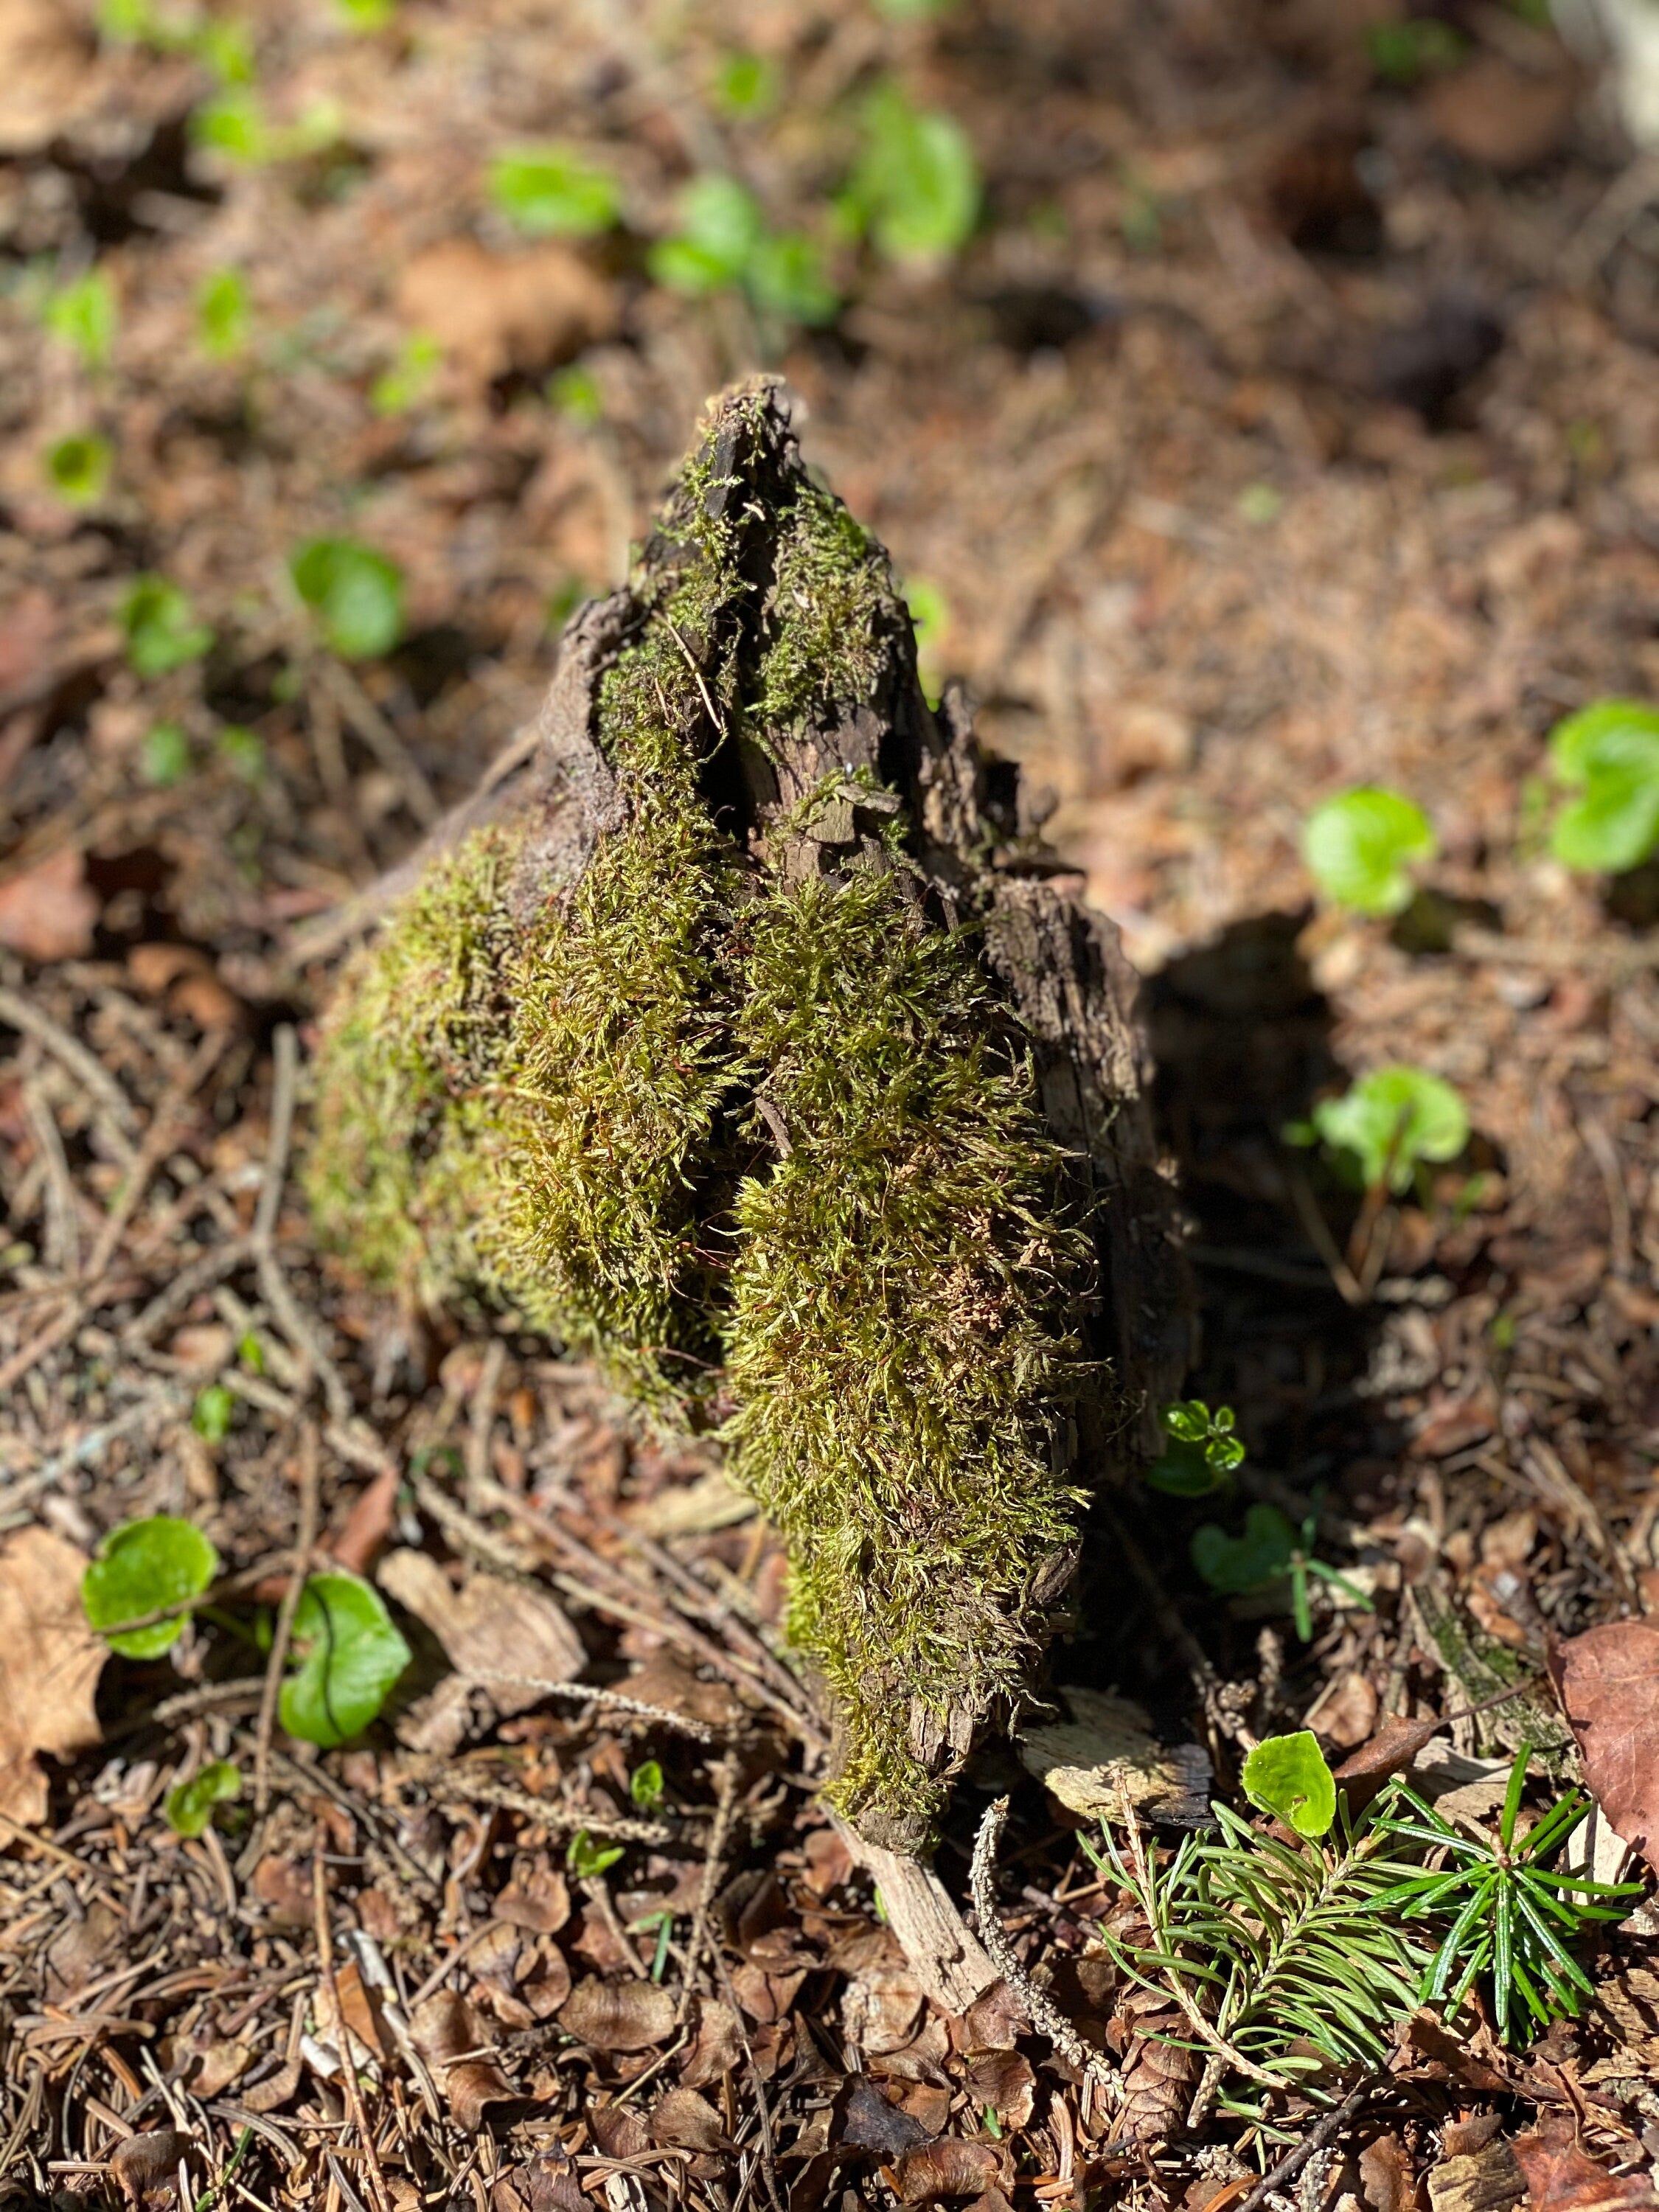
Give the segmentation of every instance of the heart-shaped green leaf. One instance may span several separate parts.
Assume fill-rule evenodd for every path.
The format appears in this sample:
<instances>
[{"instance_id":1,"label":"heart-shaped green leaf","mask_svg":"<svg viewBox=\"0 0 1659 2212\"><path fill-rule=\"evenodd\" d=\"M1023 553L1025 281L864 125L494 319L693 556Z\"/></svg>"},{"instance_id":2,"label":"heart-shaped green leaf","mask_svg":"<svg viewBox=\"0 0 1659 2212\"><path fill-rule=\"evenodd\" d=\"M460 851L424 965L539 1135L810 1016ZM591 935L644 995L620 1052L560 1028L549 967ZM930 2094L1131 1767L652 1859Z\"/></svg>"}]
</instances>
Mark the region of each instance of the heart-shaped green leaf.
<instances>
[{"instance_id":1,"label":"heart-shaped green leaf","mask_svg":"<svg viewBox=\"0 0 1659 2212\"><path fill-rule=\"evenodd\" d=\"M1551 765L1557 780L1578 792L1557 817L1552 834L1552 852L1567 866L1585 872L1619 872L1639 865L1659 842L1659 710L1633 701L1613 699L1600 702L1566 718L1554 729L1550 740Z\"/></svg>"},{"instance_id":2,"label":"heart-shaped green leaf","mask_svg":"<svg viewBox=\"0 0 1659 2212\"><path fill-rule=\"evenodd\" d=\"M1419 1162L1443 1163L1455 1158L1467 1146L1471 1127L1462 1097L1451 1085L1423 1069L1395 1065L1376 1071L1356 1082L1340 1098L1316 1103L1312 1115L1314 1126L1326 1143L1356 1155L1362 1181L1368 1188L1386 1178L1396 1193L1409 1189Z\"/></svg>"},{"instance_id":3,"label":"heart-shaped green leaf","mask_svg":"<svg viewBox=\"0 0 1659 2212\"><path fill-rule=\"evenodd\" d=\"M1414 803L1398 793L1381 787L1359 787L1326 800L1309 815L1303 831L1303 857L1319 889L1335 904L1374 915L1396 915L1409 903L1416 890L1407 864L1431 859L1437 849L1435 834L1426 817Z\"/></svg>"},{"instance_id":4,"label":"heart-shaped green leaf","mask_svg":"<svg viewBox=\"0 0 1659 2212\"><path fill-rule=\"evenodd\" d=\"M303 546L290 561L290 575L301 600L316 613L329 645L343 659L374 659L390 652L398 642L403 629L403 574L396 563L368 545L349 538L318 538Z\"/></svg>"},{"instance_id":5,"label":"heart-shaped green leaf","mask_svg":"<svg viewBox=\"0 0 1659 2212\"><path fill-rule=\"evenodd\" d=\"M1195 1569L1208 1585L1221 1595L1240 1595L1273 1582L1288 1571L1295 1547L1295 1532L1285 1514L1271 1504L1254 1504L1247 1510L1243 1534L1231 1537L1218 1523L1206 1523L1194 1532L1190 1552Z\"/></svg>"},{"instance_id":6,"label":"heart-shaped green leaf","mask_svg":"<svg viewBox=\"0 0 1659 2212\"><path fill-rule=\"evenodd\" d=\"M1241 1778L1246 1795L1258 1808L1279 1819L1304 1837L1315 1838L1326 1834L1336 1817L1336 1795L1334 1779L1312 1731L1306 1730L1265 1739L1248 1755Z\"/></svg>"},{"instance_id":7,"label":"heart-shaped green leaf","mask_svg":"<svg viewBox=\"0 0 1659 2212\"><path fill-rule=\"evenodd\" d=\"M219 1574L220 1558L211 1542L189 1522L164 1514L130 1522L109 1533L82 1577L82 1603L89 1624L99 1632L200 1595ZM124 1656L146 1660L164 1652L183 1632L182 1614L108 1638L112 1649Z\"/></svg>"},{"instance_id":8,"label":"heart-shaped green leaf","mask_svg":"<svg viewBox=\"0 0 1659 2212\"><path fill-rule=\"evenodd\" d=\"M331 1571L311 1577L305 1584L295 1617L292 1639L300 1663L282 1686L279 1710L282 1724L290 1735L330 1749L359 1733L375 1719L412 1655L377 1591L360 1577Z\"/></svg>"}]
</instances>

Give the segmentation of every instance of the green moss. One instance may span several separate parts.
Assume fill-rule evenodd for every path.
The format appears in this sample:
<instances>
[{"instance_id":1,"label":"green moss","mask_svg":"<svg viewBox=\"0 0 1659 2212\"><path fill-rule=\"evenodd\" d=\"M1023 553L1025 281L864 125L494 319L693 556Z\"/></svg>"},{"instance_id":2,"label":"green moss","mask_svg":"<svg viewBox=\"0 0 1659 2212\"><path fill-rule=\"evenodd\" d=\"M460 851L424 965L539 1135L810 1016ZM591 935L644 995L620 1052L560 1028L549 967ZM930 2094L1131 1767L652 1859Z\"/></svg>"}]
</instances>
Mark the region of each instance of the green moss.
<instances>
[{"instance_id":1,"label":"green moss","mask_svg":"<svg viewBox=\"0 0 1659 2212\"><path fill-rule=\"evenodd\" d=\"M599 686L595 731L628 809L574 890L518 924L508 921L514 854L491 832L434 869L344 978L323 1040L308 1184L320 1230L377 1281L432 1298L482 1287L547 1334L599 1359L657 1421L708 1423L720 1400L732 1467L791 1545L791 1637L835 1697L844 1753L830 1794L875 1834L919 1837L975 1721L1019 1692L1034 1641L1029 1595L1044 1565L1074 1536L1078 1493L1066 1482L1067 1404L1085 1379L1067 1318L1086 1285L1088 1241L1060 1218L1058 1154L1044 1133L1024 1044L990 978L974 929L945 926L906 848L900 801L866 768L853 775L886 839L842 838L836 866L793 880L775 857L826 809L853 820L847 771L836 765L785 817L730 836L714 813L711 763L741 738L781 762L792 734L836 732L903 667L908 637L885 556L833 497L777 461L760 395L736 405L682 471L634 586L641 618Z\"/></svg>"}]
</instances>

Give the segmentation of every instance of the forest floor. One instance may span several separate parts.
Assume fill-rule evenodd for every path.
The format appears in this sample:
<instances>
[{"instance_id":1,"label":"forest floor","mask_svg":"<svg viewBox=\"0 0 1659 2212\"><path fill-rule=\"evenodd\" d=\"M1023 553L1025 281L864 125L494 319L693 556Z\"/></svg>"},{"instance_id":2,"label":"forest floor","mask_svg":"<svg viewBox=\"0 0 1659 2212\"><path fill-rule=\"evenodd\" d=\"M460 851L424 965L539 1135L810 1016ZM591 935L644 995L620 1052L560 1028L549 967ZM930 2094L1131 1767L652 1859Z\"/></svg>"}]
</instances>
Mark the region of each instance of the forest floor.
<instances>
[{"instance_id":1,"label":"forest floor","mask_svg":"<svg viewBox=\"0 0 1659 2212\"><path fill-rule=\"evenodd\" d=\"M1137 1699L1166 1742L1200 1738L1225 1797L1250 1741L1307 1723L1337 1757L1394 1717L1457 1713L1543 1662L1548 1640L1659 1606L1659 871L1575 878L1548 857L1545 738L1572 707L1659 689L1659 261L1639 173L1536 10L1469 0L1413 43L1385 0L968 0L946 13L715 0L684 12L550 0L246 7L247 52L213 48L199 11L0 0L0 2201L489 2208L1107 2203L1231 2212L1313 2108L1185 2125L1192 2084L1143 2039L1091 1918L1111 1901L1067 1813L995 1747L960 1788L939 1863L957 1898L987 1798L1012 1791L999 1904L1022 1966L1127 2072L1115 2110L1002 1993L955 2017L928 2001L813 1793L823 1734L777 1644L782 1559L714 1469L634 1440L587 1376L516 1335L395 1312L317 1253L296 1191L307 1037L331 980L302 930L398 857L535 709L571 606L615 580L706 395L763 360L800 396L806 447L931 611L924 665L957 674L1146 977L1163 1141L1179 1170L1203 1333L1191 1391L1238 1413L1241 1499L1304 1516L1370 1608L1322 1583L1305 1644L1281 1607L1211 1595L1188 1563L1193 1527L1235 1507L1137 1496L1138 1565L1094 1531L1052 1680ZM1606 2172L1534 2209L1650 2203L1659 2139L1659 1977L1642 1915L1600 1942L1587 2014L1517 2054L1481 2033L1413 2045L1364 2115L1273 2201L1281 2212L1506 2212L1524 2187L1505 2142L1565 2114ZM835 320L791 332L730 291L691 299L650 281L648 249L694 173L741 174L775 225L824 233L867 88L887 74L966 126L986 185L973 240L932 267L834 241ZM271 1728L250 1605L280 1601L295 1555L379 1572L416 1652L393 1710L352 1748L320 1753ZM1469 1157L1397 1204L1364 1210L1281 1131L1355 1073L1397 1062L1454 1083L1474 1125ZM111 1661L79 1613L80 1569L109 1528L161 1511L204 1528L234 1586L158 1659ZM1297 842L1310 803L1359 781L1409 792L1439 833L1425 894L1393 925L1317 908ZM404 572L402 641L356 662L324 649L286 564L313 538L362 540ZM519 237L483 182L501 148L556 139L618 179L621 220L586 242ZM1439 1739L1441 1785L1488 1787L1518 1740L1501 1706ZM242 1795L194 1838L162 1817L168 1791L217 1759L240 1766ZM140 574L178 588L149 660L120 610ZM476 1686L481 1673L550 1671L652 1707Z\"/></svg>"}]
</instances>

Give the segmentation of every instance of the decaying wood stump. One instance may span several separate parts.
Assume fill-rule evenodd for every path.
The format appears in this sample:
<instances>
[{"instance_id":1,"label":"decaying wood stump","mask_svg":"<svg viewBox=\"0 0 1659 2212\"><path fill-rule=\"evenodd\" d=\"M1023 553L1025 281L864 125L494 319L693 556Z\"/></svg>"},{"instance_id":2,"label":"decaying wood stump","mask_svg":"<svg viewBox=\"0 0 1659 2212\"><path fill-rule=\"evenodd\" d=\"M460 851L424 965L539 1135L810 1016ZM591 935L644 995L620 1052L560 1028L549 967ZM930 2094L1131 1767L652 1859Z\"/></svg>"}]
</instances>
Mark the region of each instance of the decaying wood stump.
<instances>
[{"instance_id":1,"label":"decaying wood stump","mask_svg":"<svg viewBox=\"0 0 1659 2212\"><path fill-rule=\"evenodd\" d=\"M792 1632L836 1724L830 1802L871 1848L914 1854L987 1715L1016 1709L1049 1610L1069 1579L1085 1497L1157 1442L1152 1414L1182 1376L1184 1303L1147 1108L1148 1064L1115 929L1084 908L1020 818L1014 772L981 757L960 694L930 709L917 678L912 627L883 552L804 468L781 390L765 381L717 402L626 586L575 617L538 722L349 926L378 925L346 971L324 1031L309 1188L321 1232L410 1297L489 1296L606 1368L653 1420L711 1433L792 1548Z\"/></svg>"}]
</instances>

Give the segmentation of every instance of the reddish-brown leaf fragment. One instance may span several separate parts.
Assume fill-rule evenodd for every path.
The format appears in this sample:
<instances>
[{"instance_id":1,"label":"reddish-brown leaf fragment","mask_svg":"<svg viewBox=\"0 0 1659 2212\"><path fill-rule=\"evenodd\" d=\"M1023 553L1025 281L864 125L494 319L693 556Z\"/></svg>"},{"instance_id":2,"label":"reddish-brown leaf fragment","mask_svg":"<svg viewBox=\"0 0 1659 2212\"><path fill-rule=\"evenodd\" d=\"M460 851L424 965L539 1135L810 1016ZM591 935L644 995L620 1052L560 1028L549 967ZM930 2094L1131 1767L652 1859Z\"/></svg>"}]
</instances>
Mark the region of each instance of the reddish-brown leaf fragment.
<instances>
[{"instance_id":1,"label":"reddish-brown leaf fragment","mask_svg":"<svg viewBox=\"0 0 1659 2212\"><path fill-rule=\"evenodd\" d=\"M191 2136L168 2128L133 2134L118 2144L110 2157L110 2168L129 2204L139 2205L149 2191L161 2188L176 2177L180 2160L194 2147Z\"/></svg>"},{"instance_id":2,"label":"reddish-brown leaf fragment","mask_svg":"<svg viewBox=\"0 0 1659 2212\"><path fill-rule=\"evenodd\" d=\"M1512 2151L1524 2177L1532 2212L1652 2212L1659 2203L1651 2179L1641 2174L1615 2176L1579 2149L1571 2114L1557 2112L1546 2115L1536 2132L1515 2138Z\"/></svg>"},{"instance_id":3,"label":"reddish-brown leaf fragment","mask_svg":"<svg viewBox=\"0 0 1659 2212\"><path fill-rule=\"evenodd\" d=\"M1351 1810L1356 1813L1370 1802L1391 1777L1405 1771L1433 1737L1443 1729L1444 1723L1437 1719L1413 1721L1390 1716L1379 1729L1334 1770L1334 1780L1346 1790Z\"/></svg>"},{"instance_id":4,"label":"reddish-brown leaf fragment","mask_svg":"<svg viewBox=\"0 0 1659 2212\"><path fill-rule=\"evenodd\" d=\"M32 960L45 963L83 957L90 951L100 909L98 900L85 883L85 856L76 848L65 848L0 885L0 945Z\"/></svg>"},{"instance_id":5,"label":"reddish-brown leaf fragment","mask_svg":"<svg viewBox=\"0 0 1659 2212\"><path fill-rule=\"evenodd\" d=\"M667 2039L675 2026L676 1998L671 1990L641 1980L611 1984L592 1976L580 1983L557 2014L562 2028L597 2050L627 2052L646 2050Z\"/></svg>"},{"instance_id":6,"label":"reddish-brown leaf fragment","mask_svg":"<svg viewBox=\"0 0 1659 2212\"><path fill-rule=\"evenodd\" d=\"M1616 1833L1638 1850L1659 1871L1659 1620L1632 1618L1603 1624L1552 1646L1548 1662L1561 1706L1580 1748L1587 1784Z\"/></svg>"},{"instance_id":7,"label":"reddish-brown leaf fragment","mask_svg":"<svg viewBox=\"0 0 1659 2212\"><path fill-rule=\"evenodd\" d=\"M668 2090L658 2101L647 2123L650 2137L659 2148L683 2149L696 2153L714 2154L730 2151L733 2148L713 2106L696 2091L683 2087Z\"/></svg>"},{"instance_id":8,"label":"reddish-brown leaf fragment","mask_svg":"<svg viewBox=\"0 0 1659 2212\"><path fill-rule=\"evenodd\" d=\"M988 2143L949 2138L908 2152L900 2158L894 2171L899 2201L907 2205L923 2205L953 2197L977 2197L999 2185L1005 2174L1004 2158L996 2148Z\"/></svg>"},{"instance_id":9,"label":"reddish-brown leaf fragment","mask_svg":"<svg viewBox=\"0 0 1659 2212\"><path fill-rule=\"evenodd\" d=\"M963 2086L976 2107L989 2107L1006 2128L1022 2129L1030 2118L1035 2094L1035 2074L1025 2057L1015 2051L994 2051L975 2054L968 2068Z\"/></svg>"},{"instance_id":10,"label":"reddish-brown leaf fragment","mask_svg":"<svg viewBox=\"0 0 1659 2212\"><path fill-rule=\"evenodd\" d=\"M468 2133L476 2133L481 2126L485 2108L491 2104L514 2100L517 2094L494 2060L471 2056L490 2042L490 2033L473 2008L455 1991L442 1990L423 2001L410 2019L410 2036L419 2053L433 2069L458 2124Z\"/></svg>"},{"instance_id":11,"label":"reddish-brown leaf fragment","mask_svg":"<svg viewBox=\"0 0 1659 2212\"><path fill-rule=\"evenodd\" d=\"M1363 2199L1370 2212L1415 2212L1422 2201L1413 2162L1397 2136L1386 2132L1361 2152L1358 2162Z\"/></svg>"}]
</instances>

